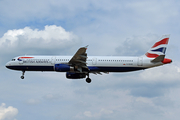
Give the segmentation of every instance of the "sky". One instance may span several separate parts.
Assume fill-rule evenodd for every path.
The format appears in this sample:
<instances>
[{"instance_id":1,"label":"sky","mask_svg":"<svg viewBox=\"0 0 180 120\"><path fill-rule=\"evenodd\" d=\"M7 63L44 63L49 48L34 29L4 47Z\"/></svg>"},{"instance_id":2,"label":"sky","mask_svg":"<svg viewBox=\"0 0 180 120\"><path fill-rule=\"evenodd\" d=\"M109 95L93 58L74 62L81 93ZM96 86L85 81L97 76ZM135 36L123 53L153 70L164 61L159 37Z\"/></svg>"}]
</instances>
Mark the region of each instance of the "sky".
<instances>
[{"instance_id":1,"label":"sky","mask_svg":"<svg viewBox=\"0 0 180 120\"><path fill-rule=\"evenodd\" d=\"M174 0L131 0L127 1L121 0L75 0L10 0L0 0L0 84L0 120L37 120L41 119L46 120L67 120L71 119L78 120L107 120L111 119L118 120L137 120L141 119L152 120L170 120L168 119L178 120L180 116L180 67L179 56L180 50L179 46L180 42L179 38L180 24L180 1ZM125 73L114 73L99 75L89 74L92 81L90 84L86 84L85 79L77 80L70 80L65 78L65 73L51 72L26 72L24 81L20 79L22 72L9 70L4 65L14 57L21 55L73 55L80 47L88 45L87 54L95 56L101 55L114 56L139 56L144 55L153 44L164 34L170 34L170 38L166 54L166 57L174 60L171 64L140 71Z\"/></svg>"}]
</instances>

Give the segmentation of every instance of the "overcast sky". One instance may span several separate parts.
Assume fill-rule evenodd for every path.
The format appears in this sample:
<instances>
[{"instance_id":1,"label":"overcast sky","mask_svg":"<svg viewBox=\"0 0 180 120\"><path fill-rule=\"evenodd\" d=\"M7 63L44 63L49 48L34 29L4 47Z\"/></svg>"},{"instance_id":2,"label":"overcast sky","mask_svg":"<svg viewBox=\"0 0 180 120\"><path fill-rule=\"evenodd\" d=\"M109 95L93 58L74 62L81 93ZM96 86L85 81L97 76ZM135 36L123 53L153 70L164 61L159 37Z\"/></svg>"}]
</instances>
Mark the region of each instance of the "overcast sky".
<instances>
[{"instance_id":1,"label":"overcast sky","mask_svg":"<svg viewBox=\"0 0 180 120\"><path fill-rule=\"evenodd\" d=\"M0 120L68 120L72 119L77 120L107 120L111 119L116 120L138 120L142 119L151 120L179 120L180 116L180 64L179 59L180 47L180 37L179 33L180 29L180 1L176 0L128 0L130 1L116 0L107 1L101 0L0 0L0 94ZM111 56L115 55L122 56L139 56L144 54L163 34L171 34L166 54L166 57L172 59L174 63L146 70L127 73L114 73L99 75L90 74L93 83L87 84L84 79L80 80L66 80L65 73L49 72L26 72L24 81L20 79L22 71L13 71L5 68L5 64L14 57L21 55L73 55L79 47L89 45L87 52L88 55L106 55Z\"/></svg>"}]
</instances>

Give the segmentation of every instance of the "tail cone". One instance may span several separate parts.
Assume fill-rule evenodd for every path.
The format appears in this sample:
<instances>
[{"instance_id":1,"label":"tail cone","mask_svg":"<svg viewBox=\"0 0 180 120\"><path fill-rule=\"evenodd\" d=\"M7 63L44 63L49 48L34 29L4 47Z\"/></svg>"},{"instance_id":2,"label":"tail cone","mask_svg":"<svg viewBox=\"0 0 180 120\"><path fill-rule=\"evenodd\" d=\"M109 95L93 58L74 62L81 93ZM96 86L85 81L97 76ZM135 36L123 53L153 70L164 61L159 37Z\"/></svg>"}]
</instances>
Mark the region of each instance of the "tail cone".
<instances>
[{"instance_id":1,"label":"tail cone","mask_svg":"<svg viewBox=\"0 0 180 120\"><path fill-rule=\"evenodd\" d=\"M165 58L162 62L162 63L167 64L172 62L172 60L170 59Z\"/></svg>"}]
</instances>

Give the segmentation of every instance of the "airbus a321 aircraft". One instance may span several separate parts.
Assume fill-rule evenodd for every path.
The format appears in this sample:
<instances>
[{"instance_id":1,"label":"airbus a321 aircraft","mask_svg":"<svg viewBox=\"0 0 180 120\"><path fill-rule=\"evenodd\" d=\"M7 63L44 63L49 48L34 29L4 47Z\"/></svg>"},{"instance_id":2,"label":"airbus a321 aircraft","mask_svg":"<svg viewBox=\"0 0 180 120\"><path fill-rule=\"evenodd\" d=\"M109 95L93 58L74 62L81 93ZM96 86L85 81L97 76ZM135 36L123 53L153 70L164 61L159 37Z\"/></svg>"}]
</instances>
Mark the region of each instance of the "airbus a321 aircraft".
<instances>
[{"instance_id":1,"label":"airbus a321 aircraft","mask_svg":"<svg viewBox=\"0 0 180 120\"><path fill-rule=\"evenodd\" d=\"M87 56L87 55L86 51L87 47L82 47L76 52L74 56L25 56L19 56L14 58L9 62L6 65L6 67L13 70L17 70L22 71L22 75L21 78L24 79L24 75L25 71L51 71L62 72L66 72L66 77L70 79L77 79L86 78L86 82L90 84L91 80L89 77L89 73L98 74L113 72L127 72L141 70L158 66L170 63L173 61L170 59L165 58L165 54L170 35L163 35L161 39L152 46L148 52L144 55L138 57L128 56Z\"/></svg>"}]
</instances>

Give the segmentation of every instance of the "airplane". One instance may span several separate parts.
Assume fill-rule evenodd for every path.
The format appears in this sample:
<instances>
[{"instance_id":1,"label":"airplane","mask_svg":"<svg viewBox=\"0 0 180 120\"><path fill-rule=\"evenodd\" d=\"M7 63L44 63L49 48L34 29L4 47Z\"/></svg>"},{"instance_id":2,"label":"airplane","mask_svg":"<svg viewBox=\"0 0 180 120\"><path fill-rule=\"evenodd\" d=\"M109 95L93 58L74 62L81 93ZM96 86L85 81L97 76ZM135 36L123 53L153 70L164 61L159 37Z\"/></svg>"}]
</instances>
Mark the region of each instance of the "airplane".
<instances>
[{"instance_id":1,"label":"airplane","mask_svg":"<svg viewBox=\"0 0 180 120\"><path fill-rule=\"evenodd\" d=\"M147 53L141 56L136 57L132 56L87 56L87 55L86 51L88 46L79 48L77 52L72 56L32 56L34 55L28 56L19 56L14 58L5 65L9 69L22 71L22 74L21 79L25 79L24 78L25 71L51 71L62 72L66 72L66 78L71 79L79 79L86 78L86 83L91 83L91 80L89 76L90 73L103 75L101 74L103 73L116 72L128 72L133 71L142 70L170 63L173 61L171 59L165 58L165 54L170 35L163 35L158 42L155 43L147 52Z\"/></svg>"}]
</instances>

